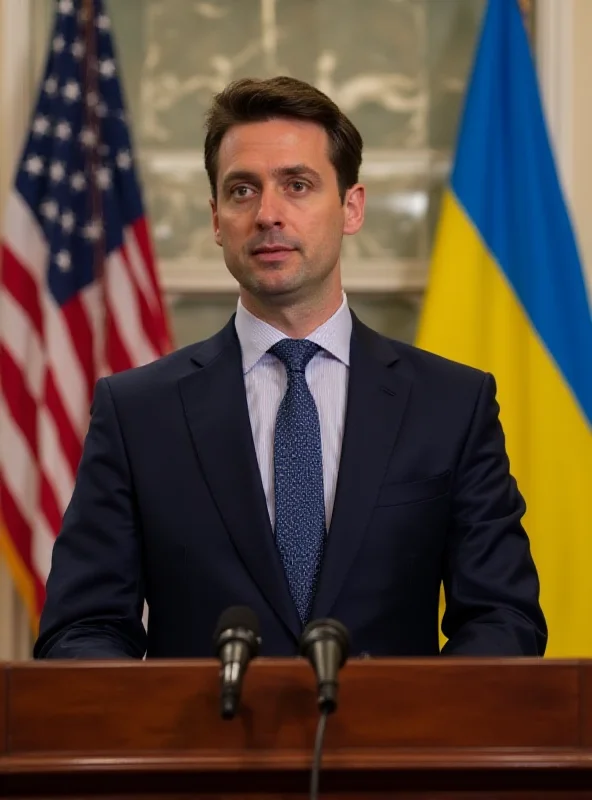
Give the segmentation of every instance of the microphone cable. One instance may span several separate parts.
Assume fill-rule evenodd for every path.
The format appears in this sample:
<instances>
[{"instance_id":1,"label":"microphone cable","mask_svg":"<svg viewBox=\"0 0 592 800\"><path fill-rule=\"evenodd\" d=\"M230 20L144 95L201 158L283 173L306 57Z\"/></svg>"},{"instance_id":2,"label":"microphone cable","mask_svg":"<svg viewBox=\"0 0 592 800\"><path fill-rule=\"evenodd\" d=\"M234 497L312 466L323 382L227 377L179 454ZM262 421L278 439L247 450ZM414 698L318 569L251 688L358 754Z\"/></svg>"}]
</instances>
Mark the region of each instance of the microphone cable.
<instances>
[{"instance_id":1,"label":"microphone cable","mask_svg":"<svg viewBox=\"0 0 592 800\"><path fill-rule=\"evenodd\" d=\"M327 710L323 710L320 715L317 725L314 750L313 765L311 773L310 792L310 800L318 800L319 794L319 783L323 746L328 717L330 712Z\"/></svg>"}]
</instances>

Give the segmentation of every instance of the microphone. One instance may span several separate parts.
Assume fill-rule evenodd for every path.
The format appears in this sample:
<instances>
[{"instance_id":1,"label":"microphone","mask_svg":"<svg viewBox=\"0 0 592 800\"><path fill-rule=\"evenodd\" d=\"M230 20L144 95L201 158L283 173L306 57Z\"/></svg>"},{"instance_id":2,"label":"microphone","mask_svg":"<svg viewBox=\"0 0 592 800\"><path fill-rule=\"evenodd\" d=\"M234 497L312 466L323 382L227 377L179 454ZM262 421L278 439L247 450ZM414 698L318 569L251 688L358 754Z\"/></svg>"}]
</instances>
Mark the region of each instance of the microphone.
<instances>
[{"instance_id":1,"label":"microphone","mask_svg":"<svg viewBox=\"0 0 592 800\"><path fill-rule=\"evenodd\" d=\"M314 669L317 679L319 709L326 714L334 712L337 707L338 681L338 671L345 663L349 654L349 633L343 624L333 619L319 619L309 623L304 630L300 639L300 654L310 661Z\"/></svg>"},{"instance_id":2,"label":"microphone","mask_svg":"<svg viewBox=\"0 0 592 800\"><path fill-rule=\"evenodd\" d=\"M220 677L220 712L223 719L232 719L237 711L241 693L243 678L249 661L258 654L261 641L259 623L256 615L250 608L243 606L235 606L224 611L219 618L214 637L215 652L221 662Z\"/></svg>"},{"instance_id":3,"label":"microphone","mask_svg":"<svg viewBox=\"0 0 592 800\"><path fill-rule=\"evenodd\" d=\"M318 695L317 700L321 713L318 723L314 749L313 764L311 773L310 796L311 800L318 800L319 792L319 781L323 744L328 716L337 709L338 671L344 665L349 653L349 633L343 624L333 619L320 619L308 623L300 638L300 654L310 661L316 674Z\"/></svg>"}]
</instances>

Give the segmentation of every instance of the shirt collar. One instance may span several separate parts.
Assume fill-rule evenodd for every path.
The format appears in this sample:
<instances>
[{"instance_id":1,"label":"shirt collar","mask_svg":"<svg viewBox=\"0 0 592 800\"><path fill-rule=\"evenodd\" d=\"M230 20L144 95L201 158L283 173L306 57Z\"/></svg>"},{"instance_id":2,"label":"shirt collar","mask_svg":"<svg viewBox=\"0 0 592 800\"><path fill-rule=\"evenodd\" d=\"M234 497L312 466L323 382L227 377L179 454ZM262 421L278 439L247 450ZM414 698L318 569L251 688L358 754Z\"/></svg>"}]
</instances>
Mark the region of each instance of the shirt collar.
<instances>
[{"instance_id":1,"label":"shirt collar","mask_svg":"<svg viewBox=\"0 0 592 800\"><path fill-rule=\"evenodd\" d=\"M286 334L278 330L268 323L256 317L247 310L239 298L235 320L235 325L242 352L243 374L249 372L275 343L286 338ZM352 319L345 293L343 293L342 304L333 316L305 338L316 343L332 356L349 366Z\"/></svg>"}]
</instances>

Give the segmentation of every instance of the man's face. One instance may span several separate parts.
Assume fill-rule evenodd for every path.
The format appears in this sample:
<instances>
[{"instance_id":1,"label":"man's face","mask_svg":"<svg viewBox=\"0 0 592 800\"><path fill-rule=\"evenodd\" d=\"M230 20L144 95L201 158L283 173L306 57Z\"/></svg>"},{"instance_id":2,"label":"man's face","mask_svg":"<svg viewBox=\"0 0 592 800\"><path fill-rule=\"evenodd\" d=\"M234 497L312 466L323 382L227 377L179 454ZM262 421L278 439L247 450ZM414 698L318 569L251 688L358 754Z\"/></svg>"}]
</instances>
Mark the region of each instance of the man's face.
<instances>
[{"instance_id":1,"label":"man's face","mask_svg":"<svg viewBox=\"0 0 592 800\"><path fill-rule=\"evenodd\" d=\"M325 130L315 123L297 120L273 119L268 121L233 126L223 137L218 155L217 200L211 201L216 242L222 246L227 267L243 289L249 293L281 304L308 299L341 286L339 263L342 235L357 232L363 223L364 191L360 184L348 189L343 204L339 195L336 171L329 159L329 142Z\"/></svg>"}]
</instances>

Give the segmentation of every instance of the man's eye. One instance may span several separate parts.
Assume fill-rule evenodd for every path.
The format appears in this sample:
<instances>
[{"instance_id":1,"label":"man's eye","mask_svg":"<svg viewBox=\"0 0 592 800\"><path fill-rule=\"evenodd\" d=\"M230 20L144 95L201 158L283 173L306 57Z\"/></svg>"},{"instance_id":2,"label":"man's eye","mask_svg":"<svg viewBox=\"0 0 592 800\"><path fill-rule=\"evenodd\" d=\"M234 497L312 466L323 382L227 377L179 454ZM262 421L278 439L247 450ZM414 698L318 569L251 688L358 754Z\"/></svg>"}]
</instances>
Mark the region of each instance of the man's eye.
<instances>
[{"instance_id":1,"label":"man's eye","mask_svg":"<svg viewBox=\"0 0 592 800\"><path fill-rule=\"evenodd\" d=\"M251 197L254 190L250 187L245 185L241 185L236 187L231 190L231 196L240 199Z\"/></svg>"},{"instance_id":2,"label":"man's eye","mask_svg":"<svg viewBox=\"0 0 592 800\"><path fill-rule=\"evenodd\" d=\"M297 193L301 193L305 191L308 187L306 183L302 181L292 181L290 184L291 188Z\"/></svg>"}]
</instances>

